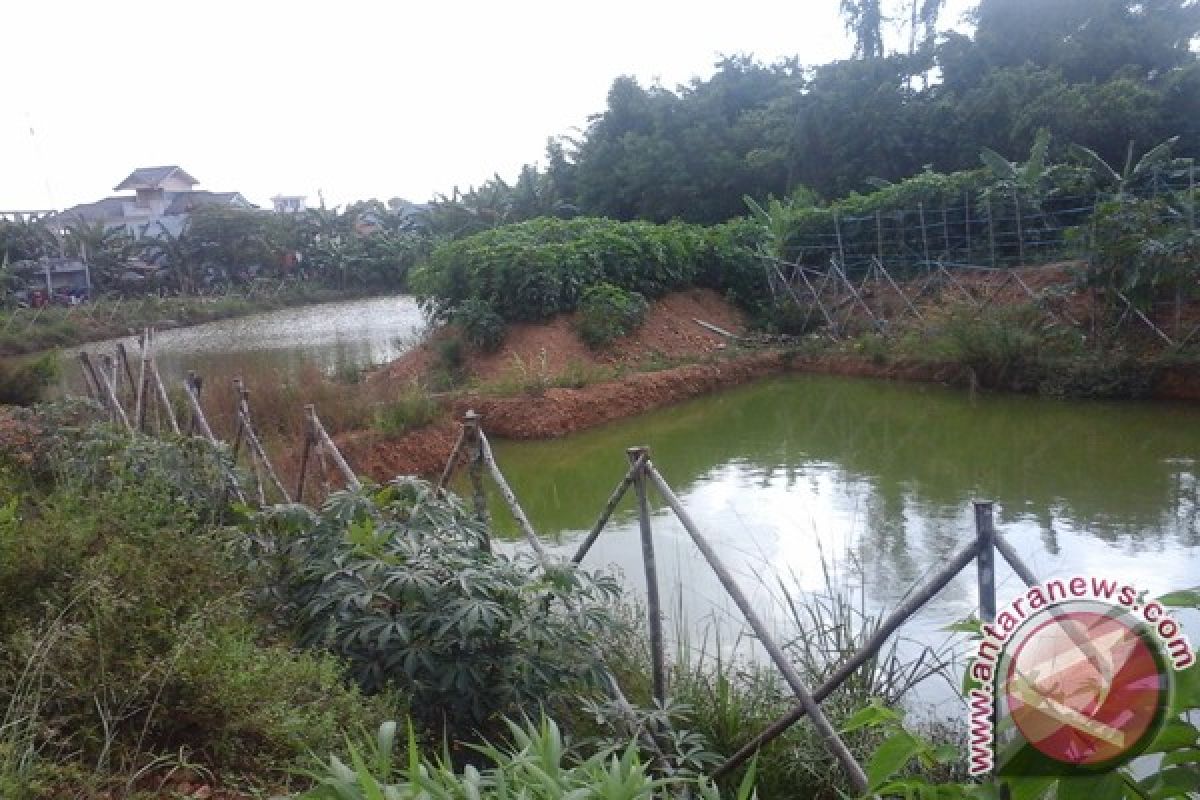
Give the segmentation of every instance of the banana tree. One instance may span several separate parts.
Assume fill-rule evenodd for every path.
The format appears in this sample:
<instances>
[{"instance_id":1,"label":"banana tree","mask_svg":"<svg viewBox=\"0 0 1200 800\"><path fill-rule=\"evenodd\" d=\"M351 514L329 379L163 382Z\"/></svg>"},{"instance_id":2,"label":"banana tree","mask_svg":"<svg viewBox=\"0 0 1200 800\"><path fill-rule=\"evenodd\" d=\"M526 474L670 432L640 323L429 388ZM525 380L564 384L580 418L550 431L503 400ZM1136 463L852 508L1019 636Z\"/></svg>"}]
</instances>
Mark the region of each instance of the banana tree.
<instances>
[{"instance_id":1,"label":"banana tree","mask_svg":"<svg viewBox=\"0 0 1200 800\"><path fill-rule=\"evenodd\" d=\"M1049 180L1051 171L1047 164L1047 159L1050 137L1048 129L1042 128L1037 133L1028 157L1024 163L1010 161L991 148L983 147L980 151L980 160L991 173L994 181L994 187L1021 194L1039 211L1050 192Z\"/></svg>"},{"instance_id":2,"label":"banana tree","mask_svg":"<svg viewBox=\"0 0 1200 800\"><path fill-rule=\"evenodd\" d=\"M1171 157L1172 148L1179 140L1180 136L1174 136L1153 147L1134 161L1135 144L1133 140L1129 140L1124 167L1119 171L1107 162L1093 150L1078 144L1072 144L1069 149L1070 155L1081 164L1091 169L1099 185L1113 188L1113 199L1127 199L1131 191L1149 177L1161 171L1164 167L1170 170L1180 165Z\"/></svg>"}]
</instances>

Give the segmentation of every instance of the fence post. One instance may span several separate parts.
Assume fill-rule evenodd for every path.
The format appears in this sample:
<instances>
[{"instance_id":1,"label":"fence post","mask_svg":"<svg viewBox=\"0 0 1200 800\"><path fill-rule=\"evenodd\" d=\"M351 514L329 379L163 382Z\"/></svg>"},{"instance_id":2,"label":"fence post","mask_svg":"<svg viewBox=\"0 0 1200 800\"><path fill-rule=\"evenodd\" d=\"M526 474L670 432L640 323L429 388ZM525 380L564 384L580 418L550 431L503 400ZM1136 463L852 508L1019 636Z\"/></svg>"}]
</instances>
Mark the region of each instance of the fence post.
<instances>
[{"instance_id":1,"label":"fence post","mask_svg":"<svg viewBox=\"0 0 1200 800\"><path fill-rule=\"evenodd\" d=\"M1023 234L1022 213L1019 197L1019 189L1015 186L1013 190L1014 200L1018 245L1018 264L1024 266L1025 260Z\"/></svg>"},{"instance_id":2,"label":"fence post","mask_svg":"<svg viewBox=\"0 0 1200 800\"><path fill-rule=\"evenodd\" d=\"M463 422L468 452L468 472L472 487L472 495L473 505L477 519L484 524L488 524L488 511L486 497L483 484L483 456L481 444L479 437L481 416L473 410L469 410L464 414Z\"/></svg>"},{"instance_id":3,"label":"fence post","mask_svg":"<svg viewBox=\"0 0 1200 800\"><path fill-rule=\"evenodd\" d=\"M647 588L647 612L651 651L654 698L661 707L665 707L667 688L665 653L662 625L662 613L649 508L646 490L646 472L645 465L650 450L645 446L628 448L626 452L634 473L633 484L637 499L642 555Z\"/></svg>"},{"instance_id":4,"label":"fence post","mask_svg":"<svg viewBox=\"0 0 1200 800\"><path fill-rule=\"evenodd\" d=\"M925 268L929 270L930 257L927 233L926 228L926 222L924 212L923 203L918 202L919 219L923 249Z\"/></svg>"},{"instance_id":5,"label":"fence post","mask_svg":"<svg viewBox=\"0 0 1200 800\"><path fill-rule=\"evenodd\" d=\"M751 603L693 521L671 488L651 463L645 469L659 493L673 511L755 633L758 639L800 702L826 746L839 762L857 793L865 793L869 785L867 776L806 686L803 679L777 643Z\"/></svg>"},{"instance_id":6,"label":"fence post","mask_svg":"<svg viewBox=\"0 0 1200 800\"><path fill-rule=\"evenodd\" d=\"M949 226L948 219L948 212L945 203L945 199L943 196L943 202L942 217L944 244L945 258L948 259L951 257L951 247Z\"/></svg>"},{"instance_id":7,"label":"fence post","mask_svg":"<svg viewBox=\"0 0 1200 800\"><path fill-rule=\"evenodd\" d=\"M985 195L986 209L986 214L988 222L988 229L990 256L990 264L993 269L997 267L995 240L994 223L994 219L991 196L990 192Z\"/></svg>"},{"instance_id":8,"label":"fence post","mask_svg":"<svg viewBox=\"0 0 1200 800\"><path fill-rule=\"evenodd\" d=\"M972 260L971 226L970 221L970 207L969 203L970 193L965 190L963 194L964 204L964 227L965 235L966 263L970 264Z\"/></svg>"},{"instance_id":9,"label":"fence post","mask_svg":"<svg viewBox=\"0 0 1200 800\"><path fill-rule=\"evenodd\" d=\"M974 503L975 526L978 546L976 556L978 576L978 585L981 621L987 624L994 623L996 615L995 567L995 534L993 514L993 503L989 501L979 501Z\"/></svg>"},{"instance_id":10,"label":"fence post","mask_svg":"<svg viewBox=\"0 0 1200 800\"><path fill-rule=\"evenodd\" d=\"M315 443L315 438L311 424L313 406L309 404L304 406L303 410L305 435L295 495L297 503L303 503L306 475L312 449Z\"/></svg>"}]
</instances>

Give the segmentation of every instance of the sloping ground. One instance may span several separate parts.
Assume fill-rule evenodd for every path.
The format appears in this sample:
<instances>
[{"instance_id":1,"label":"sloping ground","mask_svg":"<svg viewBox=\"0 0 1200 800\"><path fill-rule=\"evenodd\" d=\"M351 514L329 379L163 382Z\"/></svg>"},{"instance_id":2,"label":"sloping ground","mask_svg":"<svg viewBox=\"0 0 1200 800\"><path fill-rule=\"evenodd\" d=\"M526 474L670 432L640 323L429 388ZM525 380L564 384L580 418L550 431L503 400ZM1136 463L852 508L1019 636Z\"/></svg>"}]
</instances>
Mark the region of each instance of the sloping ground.
<instances>
[{"instance_id":1,"label":"sloping ground","mask_svg":"<svg viewBox=\"0 0 1200 800\"><path fill-rule=\"evenodd\" d=\"M745 331L745 316L717 292L706 289L693 289L672 294L652 302L644 323L638 331L600 352L589 349L574 332L575 314L561 315L545 323L522 323L511 325L500 349L494 353L470 353L467 357L467 372L479 381L486 382L517 374L555 376L571 368L598 368L639 364L654 359L676 359L702 356L724 349L723 337L704 329L693 320L698 318L734 333ZM430 340L373 374L368 380L392 383L398 387L425 376L436 361L437 342L453 333L443 329Z\"/></svg>"}]
</instances>

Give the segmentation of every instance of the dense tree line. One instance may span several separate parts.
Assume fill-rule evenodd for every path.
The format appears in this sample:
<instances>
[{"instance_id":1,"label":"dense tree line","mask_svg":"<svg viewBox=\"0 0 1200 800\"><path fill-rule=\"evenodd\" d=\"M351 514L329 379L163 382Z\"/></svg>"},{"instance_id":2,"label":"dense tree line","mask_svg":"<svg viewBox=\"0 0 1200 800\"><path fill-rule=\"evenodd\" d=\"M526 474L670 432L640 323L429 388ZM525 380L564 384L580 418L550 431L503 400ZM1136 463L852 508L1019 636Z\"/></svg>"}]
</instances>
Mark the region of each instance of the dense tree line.
<instances>
[{"instance_id":1,"label":"dense tree line","mask_svg":"<svg viewBox=\"0 0 1200 800\"><path fill-rule=\"evenodd\" d=\"M804 186L829 199L931 169L947 173L979 166L979 150L985 146L1014 159L1030 150L1040 129L1050 131L1052 157L1067 157L1069 144L1086 146L1111 163L1121 163L1131 139L1142 149L1179 135L1176 156L1200 155L1200 63L1190 46L1200 32L1200 4L1192 0L981 0L970 15L974 33L936 32L941 1L915 0L891 11L879 0L845 0L842 12L855 40L855 58L814 67L802 66L799 57L767 65L741 55L721 59L712 77L669 90L625 75L614 80L603 112L593 117L580 137L551 140L543 168L525 167L514 186L496 178L452 200L475 211L475 219L511 222L543 215L599 215L617 218L712 223L745 213L742 196L787 196ZM905 45L885 53L884 38L896 14L904 15L909 33Z\"/></svg>"}]
</instances>

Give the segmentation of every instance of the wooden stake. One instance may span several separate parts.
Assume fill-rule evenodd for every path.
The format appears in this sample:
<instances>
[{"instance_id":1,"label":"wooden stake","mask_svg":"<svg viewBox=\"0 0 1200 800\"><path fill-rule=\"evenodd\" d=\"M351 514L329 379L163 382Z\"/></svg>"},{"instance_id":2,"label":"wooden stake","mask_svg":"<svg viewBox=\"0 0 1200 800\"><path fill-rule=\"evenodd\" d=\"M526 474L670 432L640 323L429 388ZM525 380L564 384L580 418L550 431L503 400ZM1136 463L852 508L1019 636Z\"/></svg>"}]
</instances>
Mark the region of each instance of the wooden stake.
<instances>
[{"instance_id":1,"label":"wooden stake","mask_svg":"<svg viewBox=\"0 0 1200 800\"><path fill-rule=\"evenodd\" d=\"M472 500L476 518L486 526L489 524L487 501L483 483L483 457L482 448L479 441L480 429L480 415L473 410L468 410L464 415L463 422L465 439L468 450L468 472L472 487Z\"/></svg>"},{"instance_id":2,"label":"wooden stake","mask_svg":"<svg viewBox=\"0 0 1200 800\"><path fill-rule=\"evenodd\" d=\"M608 499L599 517L580 545L572 559L572 563L578 565L586 556L597 539L621 500L632 484L635 476L645 463L645 457L638 460L628 471Z\"/></svg>"},{"instance_id":3,"label":"wooden stake","mask_svg":"<svg viewBox=\"0 0 1200 800\"><path fill-rule=\"evenodd\" d=\"M855 791L861 794L866 792L869 784L866 775L807 688L803 679L781 649L753 606L697 527L670 487L651 463L647 463L645 470L663 498L672 509L734 602L739 608L764 648L806 711L826 746L843 767Z\"/></svg>"},{"instance_id":4,"label":"wooden stake","mask_svg":"<svg viewBox=\"0 0 1200 800\"><path fill-rule=\"evenodd\" d=\"M311 417L321 450L328 455L341 474L346 485L354 491L360 491L363 486L340 452L336 445L323 426L316 414L314 407L309 406Z\"/></svg>"},{"instance_id":5,"label":"wooden stake","mask_svg":"<svg viewBox=\"0 0 1200 800\"><path fill-rule=\"evenodd\" d=\"M994 550L995 532L993 518L993 502L980 501L974 503L977 550L976 556L980 613L980 620L986 624L994 623L996 616L996 594L995 587Z\"/></svg>"},{"instance_id":6,"label":"wooden stake","mask_svg":"<svg viewBox=\"0 0 1200 800\"><path fill-rule=\"evenodd\" d=\"M972 541L962 548L933 575L901 601L887 618L880 623L876 632L819 687L813 693L813 699L819 703L831 694L878 652L895 631L947 586L975 557L979 543ZM805 705L797 705L766 728L716 769L711 777L718 778L738 768L762 748L781 735L807 714Z\"/></svg>"},{"instance_id":7,"label":"wooden stake","mask_svg":"<svg viewBox=\"0 0 1200 800\"><path fill-rule=\"evenodd\" d=\"M531 524L516 497L496 463L486 436L480 428L478 432L478 440L483 460L499 490L503 499L536 555L539 562L544 568L546 561L546 553Z\"/></svg>"},{"instance_id":8,"label":"wooden stake","mask_svg":"<svg viewBox=\"0 0 1200 800\"><path fill-rule=\"evenodd\" d=\"M634 471L633 485L636 494L639 517L639 525L643 562L647 588L647 613L652 661L653 687L654 696L660 707L665 707L667 688L665 652L662 625L662 615L650 514L646 490L645 468L649 451L646 447L627 448L627 456Z\"/></svg>"},{"instance_id":9,"label":"wooden stake","mask_svg":"<svg viewBox=\"0 0 1200 800\"><path fill-rule=\"evenodd\" d=\"M160 404L172 430L173 434L180 435L181 431L170 398L157 367L156 362L152 357L148 364L156 390Z\"/></svg>"}]
</instances>

